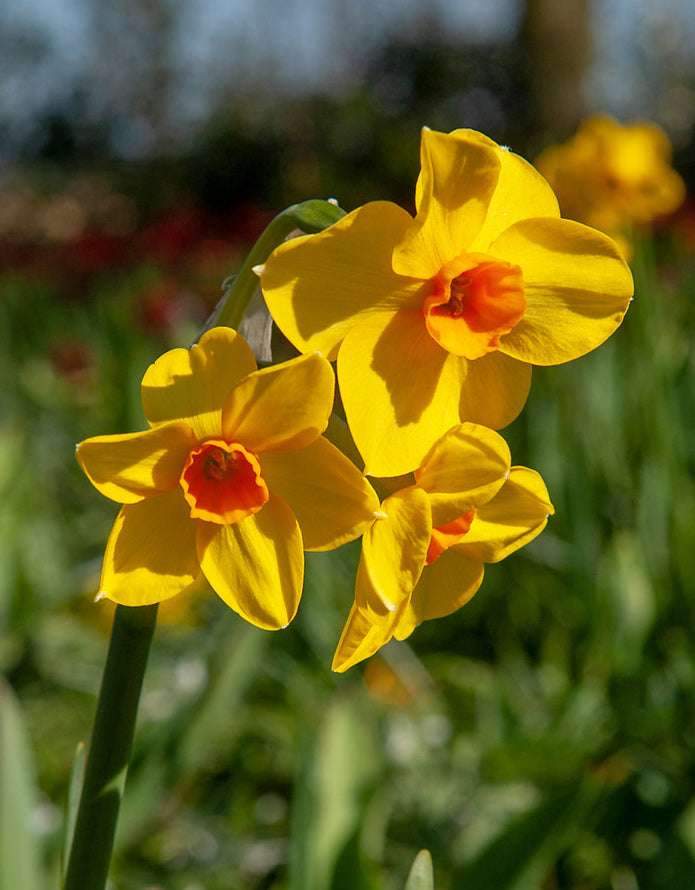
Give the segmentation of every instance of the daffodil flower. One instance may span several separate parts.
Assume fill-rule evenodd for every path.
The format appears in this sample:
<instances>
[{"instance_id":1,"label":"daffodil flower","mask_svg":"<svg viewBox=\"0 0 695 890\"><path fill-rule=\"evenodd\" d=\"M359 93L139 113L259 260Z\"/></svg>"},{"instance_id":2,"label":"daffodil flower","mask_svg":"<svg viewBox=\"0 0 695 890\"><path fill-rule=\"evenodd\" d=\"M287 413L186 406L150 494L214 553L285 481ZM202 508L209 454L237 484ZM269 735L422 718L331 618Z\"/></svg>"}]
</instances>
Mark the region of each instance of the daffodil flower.
<instances>
[{"instance_id":1,"label":"daffodil flower","mask_svg":"<svg viewBox=\"0 0 695 890\"><path fill-rule=\"evenodd\" d=\"M355 599L333 660L333 670L342 671L372 655L393 637L405 640L422 621L450 615L470 600L483 581L484 563L497 562L539 535L553 511L543 480L535 471L522 467L511 467L509 450L503 438L491 430L468 422L453 428L437 442L423 464L415 473L411 484L397 490L382 501L380 516L364 535L356 582Z\"/></svg>"},{"instance_id":2,"label":"daffodil flower","mask_svg":"<svg viewBox=\"0 0 695 890\"><path fill-rule=\"evenodd\" d=\"M572 138L563 144L547 148L535 162L556 192L563 214L606 232L619 241L626 257L632 252L628 238L634 226L641 227L676 210L684 200L686 191L684 181L671 166L672 149L667 135L656 125L647 121L637 121L624 126L608 115L599 114L586 118Z\"/></svg>"},{"instance_id":3,"label":"daffodil flower","mask_svg":"<svg viewBox=\"0 0 695 890\"><path fill-rule=\"evenodd\" d=\"M271 630L288 625L296 613L302 589L305 550L327 550L359 536L373 520L379 499L352 463L322 436L333 406L334 376L330 364L315 352L260 371L244 338L229 328L217 327L205 333L195 347L169 351L148 368L142 382L142 404L151 429L134 434L99 436L77 446L77 459L96 489L122 505L106 547L99 596L130 606L158 603L182 592L202 576L230 607L254 625Z\"/></svg>"},{"instance_id":4,"label":"daffodil flower","mask_svg":"<svg viewBox=\"0 0 695 890\"><path fill-rule=\"evenodd\" d=\"M524 160L479 133L463 129L450 134L424 130L421 145L422 171L416 187L416 218L390 202L373 202L359 208L320 234L295 239L278 247L258 272L266 302L279 328L301 352L317 350L336 362L339 385L349 427L370 475L391 476L415 470L439 436L460 421L474 421L498 430L513 420L524 405L530 385L531 365L553 365L575 359L601 344L620 324L633 292L631 275L615 244L606 235L561 217L555 195L545 180Z\"/></svg>"}]
</instances>

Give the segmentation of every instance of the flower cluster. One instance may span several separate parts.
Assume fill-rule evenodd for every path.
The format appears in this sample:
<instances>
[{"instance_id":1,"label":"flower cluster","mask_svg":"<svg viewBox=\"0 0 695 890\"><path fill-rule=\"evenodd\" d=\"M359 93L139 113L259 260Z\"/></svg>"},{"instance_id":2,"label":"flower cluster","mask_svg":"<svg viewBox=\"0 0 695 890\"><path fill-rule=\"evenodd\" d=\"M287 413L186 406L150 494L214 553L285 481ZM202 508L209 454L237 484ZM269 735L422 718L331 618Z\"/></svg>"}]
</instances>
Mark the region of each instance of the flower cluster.
<instances>
[{"instance_id":1,"label":"flower cluster","mask_svg":"<svg viewBox=\"0 0 695 890\"><path fill-rule=\"evenodd\" d=\"M388 201L368 203L321 232L284 242L256 269L272 319L300 353L299 358L258 371L247 344L230 328L213 328L191 350L172 350L152 365L142 381L143 406L151 429L138 434L92 438L78 446L78 460L98 490L123 504L106 549L100 595L131 606L173 597L203 577L226 603L258 627L278 629L293 619L302 592L303 550L328 549L363 535L353 604L332 665L341 671L371 655L392 638L404 639L421 621L450 614L472 598L482 581L484 564L500 560L539 534L553 510L543 481L535 471L512 465L508 447L497 430L516 418L528 396L532 365L552 365L575 359L602 343L619 326L632 296L632 275L614 242L601 232L561 217L554 191L531 165L478 132L462 130L447 134L424 130L415 217ZM325 436L334 401L332 360L337 362L337 376L347 427L334 422Z\"/></svg>"},{"instance_id":2,"label":"flower cluster","mask_svg":"<svg viewBox=\"0 0 695 890\"><path fill-rule=\"evenodd\" d=\"M536 165L549 182L557 195L563 214L608 233L617 240L626 256L631 254L630 238L632 231L675 211L685 199L685 187L682 179L671 166L671 148L667 135L651 122L637 122L624 126L609 116L597 115L585 120L571 139L564 144L547 148L536 160Z\"/></svg>"}]
</instances>

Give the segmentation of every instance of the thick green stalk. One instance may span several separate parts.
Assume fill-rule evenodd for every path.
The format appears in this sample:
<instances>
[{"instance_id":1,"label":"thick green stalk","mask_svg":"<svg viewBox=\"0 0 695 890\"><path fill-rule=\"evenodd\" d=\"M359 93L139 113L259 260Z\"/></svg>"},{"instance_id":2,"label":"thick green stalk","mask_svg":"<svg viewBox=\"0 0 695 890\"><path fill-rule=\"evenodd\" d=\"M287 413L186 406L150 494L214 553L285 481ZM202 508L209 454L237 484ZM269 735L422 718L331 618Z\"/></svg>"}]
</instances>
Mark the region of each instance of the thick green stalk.
<instances>
[{"instance_id":1,"label":"thick green stalk","mask_svg":"<svg viewBox=\"0 0 695 890\"><path fill-rule=\"evenodd\" d=\"M150 646L156 622L157 605L137 607L117 606L110 644L102 681L84 779L65 876L63 890L103 890L107 879L118 813L130 757L138 704Z\"/></svg>"},{"instance_id":2,"label":"thick green stalk","mask_svg":"<svg viewBox=\"0 0 695 890\"><path fill-rule=\"evenodd\" d=\"M244 317L250 301L259 283L259 279L253 271L254 266L263 264L274 249L293 231L298 229L307 234L314 234L323 230L336 222L345 215L345 211L331 202L315 199L291 206L276 216L266 228L250 252L228 291L220 312L215 321L216 325L233 327L236 331Z\"/></svg>"}]
</instances>

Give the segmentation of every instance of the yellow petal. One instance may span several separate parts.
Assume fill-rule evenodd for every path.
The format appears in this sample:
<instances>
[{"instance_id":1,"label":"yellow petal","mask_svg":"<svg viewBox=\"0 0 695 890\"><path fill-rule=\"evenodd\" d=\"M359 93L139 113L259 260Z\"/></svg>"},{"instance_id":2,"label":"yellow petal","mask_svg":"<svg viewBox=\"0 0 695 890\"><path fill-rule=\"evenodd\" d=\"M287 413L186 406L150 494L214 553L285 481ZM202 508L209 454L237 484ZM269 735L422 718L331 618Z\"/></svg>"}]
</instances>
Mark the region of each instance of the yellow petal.
<instances>
[{"instance_id":1,"label":"yellow petal","mask_svg":"<svg viewBox=\"0 0 695 890\"><path fill-rule=\"evenodd\" d=\"M634 292L631 273L614 242L602 233L570 220L535 219L518 223L504 232L489 249L492 254L520 266L523 272L527 304L524 316L511 332L501 338L500 350L510 356L536 365L553 365L574 359L590 351L607 339L620 324Z\"/></svg>"},{"instance_id":2,"label":"yellow petal","mask_svg":"<svg viewBox=\"0 0 695 890\"><path fill-rule=\"evenodd\" d=\"M325 438L321 437L305 448L291 451L266 453L260 456L262 475L268 487L286 502L296 517L302 533L305 550L331 550L361 535L375 520L375 514L379 509L379 501L372 487L352 463Z\"/></svg>"},{"instance_id":3,"label":"yellow petal","mask_svg":"<svg viewBox=\"0 0 695 890\"><path fill-rule=\"evenodd\" d=\"M434 527L446 525L470 510L490 500L500 489L510 468L510 453L506 442L500 435L483 426L467 423L454 427L439 440L425 460L423 467L415 472L415 480L418 486L428 492Z\"/></svg>"},{"instance_id":4,"label":"yellow petal","mask_svg":"<svg viewBox=\"0 0 695 890\"><path fill-rule=\"evenodd\" d=\"M494 498L477 510L469 531L461 542L453 548L485 562L497 562L526 544L540 533L546 525L548 516L554 513L544 482L538 473L525 467L513 467L505 484Z\"/></svg>"},{"instance_id":5,"label":"yellow petal","mask_svg":"<svg viewBox=\"0 0 695 890\"><path fill-rule=\"evenodd\" d=\"M398 274L427 279L435 275L443 265L469 249L482 226L495 189L500 169L499 151L492 141L473 131L458 131L452 135L424 129L421 140L421 174L416 193L418 201L418 212L414 222L393 252L393 269Z\"/></svg>"},{"instance_id":6,"label":"yellow petal","mask_svg":"<svg viewBox=\"0 0 695 890\"><path fill-rule=\"evenodd\" d=\"M330 363L315 352L250 374L234 388L225 402L222 413L222 432L226 441L240 443L258 454L268 451L302 448L314 441L326 428L333 405L335 379Z\"/></svg>"},{"instance_id":7,"label":"yellow petal","mask_svg":"<svg viewBox=\"0 0 695 890\"><path fill-rule=\"evenodd\" d=\"M221 430L221 417L222 407L232 388L248 374L256 370L256 363L250 348L241 336L230 328L218 327L203 334L198 344L188 349L175 349L166 353L149 367L143 378L141 391L144 411L149 423L154 425L173 420L186 418L199 440L219 437Z\"/></svg>"},{"instance_id":8,"label":"yellow petal","mask_svg":"<svg viewBox=\"0 0 695 890\"><path fill-rule=\"evenodd\" d=\"M433 444L444 432L459 421L458 407L461 390L461 359L442 350L428 334L420 311L402 311L394 314L385 313L363 321L345 338L338 357L338 377L343 404L352 436L365 462L365 473L376 476L395 476L411 471L418 467Z\"/></svg>"},{"instance_id":9,"label":"yellow petal","mask_svg":"<svg viewBox=\"0 0 695 890\"><path fill-rule=\"evenodd\" d=\"M461 360L465 375L462 386L459 410L461 421L471 421L496 429L504 428L515 419L525 404L531 384L532 368L530 364L522 362L496 351L474 361Z\"/></svg>"},{"instance_id":10,"label":"yellow petal","mask_svg":"<svg viewBox=\"0 0 695 890\"><path fill-rule=\"evenodd\" d=\"M560 212L557 199L550 185L532 165L518 155L506 149L496 146L497 154L501 164L500 172L492 199L489 203L485 220L476 237L468 250L487 252L490 245L501 233L518 221L535 217L560 218Z\"/></svg>"},{"instance_id":11,"label":"yellow petal","mask_svg":"<svg viewBox=\"0 0 695 890\"><path fill-rule=\"evenodd\" d=\"M122 508L115 522L106 547L99 595L121 604L131 606L145 605L163 601L179 593L192 584L200 572L195 546L196 522L191 519L181 489L177 487L168 492Z\"/></svg>"},{"instance_id":12,"label":"yellow petal","mask_svg":"<svg viewBox=\"0 0 695 890\"><path fill-rule=\"evenodd\" d=\"M408 599L424 567L432 529L431 517L427 494L422 489L412 486L395 493L384 501L381 508L386 517L378 519L364 535L356 586L356 602L362 610L380 615L394 611Z\"/></svg>"},{"instance_id":13,"label":"yellow petal","mask_svg":"<svg viewBox=\"0 0 695 890\"><path fill-rule=\"evenodd\" d=\"M372 313L405 306L421 306L423 283L404 278L392 272L391 253L412 221L410 215L396 205L386 202L371 202L354 211L321 233L291 240L278 247L266 262L260 274L262 291L271 314L284 335L302 352L317 350L333 360L338 344L358 320Z\"/></svg>"},{"instance_id":14,"label":"yellow petal","mask_svg":"<svg viewBox=\"0 0 695 890\"><path fill-rule=\"evenodd\" d=\"M187 422L179 421L162 425L140 433L94 437L84 441L77 446L76 455L78 462L92 483L101 493L115 501L126 504L134 503L169 490L177 485L188 454L197 444L197 439Z\"/></svg>"},{"instance_id":15,"label":"yellow petal","mask_svg":"<svg viewBox=\"0 0 695 890\"><path fill-rule=\"evenodd\" d=\"M447 141L470 138L470 140L479 142L493 150L497 151L500 147L495 141L478 131L462 128L460 128L447 134L440 133L436 135L445 136ZM415 197L416 212L419 213L425 196L425 179L422 168L416 182ZM424 127L421 132L421 158L423 153L422 140L425 135L430 133L429 127Z\"/></svg>"},{"instance_id":16,"label":"yellow petal","mask_svg":"<svg viewBox=\"0 0 695 890\"><path fill-rule=\"evenodd\" d=\"M344 628L333 658L332 670L342 672L376 653L379 649L389 641L393 635L393 629L398 620L398 613L394 612L382 617L367 615L361 611L354 603Z\"/></svg>"},{"instance_id":17,"label":"yellow petal","mask_svg":"<svg viewBox=\"0 0 695 890\"><path fill-rule=\"evenodd\" d=\"M482 560L453 548L443 553L435 562L425 568L408 605L394 630L394 636L400 640L407 638L418 624L423 621L446 616L456 611L468 602L478 590L483 579L484 567Z\"/></svg>"},{"instance_id":18,"label":"yellow petal","mask_svg":"<svg viewBox=\"0 0 695 890\"><path fill-rule=\"evenodd\" d=\"M273 630L287 626L296 614L302 591L304 562L301 533L292 511L278 496L272 494L261 511L235 524L227 525L199 522L197 544L200 563L207 580L223 601L246 620L258 627Z\"/></svg>"}]
</instances>

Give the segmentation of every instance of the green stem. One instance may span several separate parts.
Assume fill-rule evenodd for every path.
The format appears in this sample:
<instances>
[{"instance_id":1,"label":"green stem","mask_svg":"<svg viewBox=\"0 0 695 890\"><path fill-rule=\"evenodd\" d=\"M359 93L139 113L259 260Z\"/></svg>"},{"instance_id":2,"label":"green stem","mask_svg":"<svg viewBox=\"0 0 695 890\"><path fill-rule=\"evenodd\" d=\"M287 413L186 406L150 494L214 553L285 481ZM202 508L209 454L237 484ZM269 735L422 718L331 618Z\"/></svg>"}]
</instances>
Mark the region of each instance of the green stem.
<instances>
[{"instance_id":1,"label":"green stem","mask_svg":"<svg viewBox=\"0 0 695 890\"><path fill-rule=\"evenodd\" d=\"M308 234L314 234L323 230L339 220L346 214L340 207L327 201L317 200L310 200L289 207L276 216L266 228L250 252L227 292L226 297L215 323L220 326L228 326L237 329L243 319L251 299L259 283L259 279L253 271L254 266L263 264L274 249L285 240L290 233L297 229Z\"/></svg>"},{"instance_id":2,"label":"green stem","mask_svg":"<svg viewBox=\"0 0 695 890\"><path fill-rule=\"evenodd\" d=\"M130 757L139 699L150 646L156 622L157 605L137 607L118 606L115 613L110 644L102 681L84 779L65 876L63 890L103 890L107 879L118 813Z\"/></svg>"}]
</instances>

